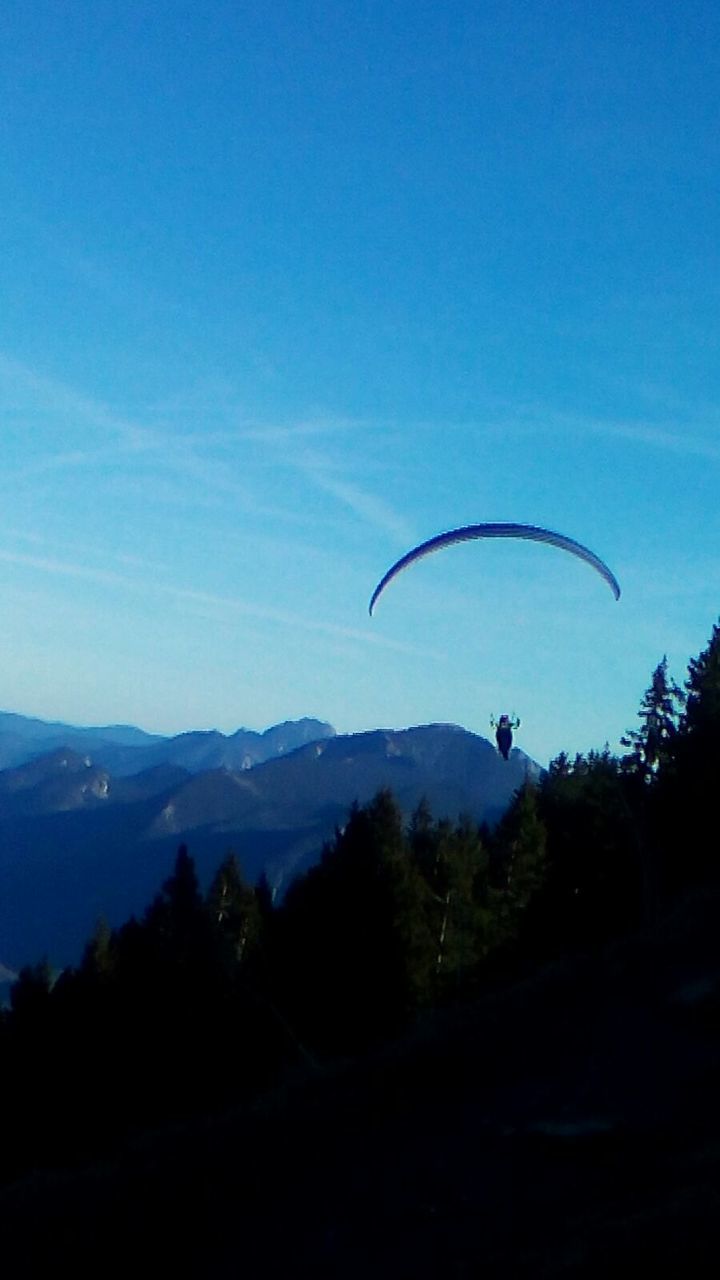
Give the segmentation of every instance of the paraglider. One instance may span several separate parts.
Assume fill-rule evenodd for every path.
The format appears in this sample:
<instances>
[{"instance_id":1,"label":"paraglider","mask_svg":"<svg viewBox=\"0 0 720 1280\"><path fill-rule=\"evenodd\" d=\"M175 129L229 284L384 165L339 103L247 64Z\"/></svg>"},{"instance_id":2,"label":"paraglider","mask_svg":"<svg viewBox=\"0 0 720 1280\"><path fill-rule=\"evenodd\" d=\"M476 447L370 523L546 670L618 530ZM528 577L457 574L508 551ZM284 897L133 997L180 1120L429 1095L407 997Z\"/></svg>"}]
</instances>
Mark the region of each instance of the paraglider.
<instances>
[{"instance_id":1,"label":"paraglider","mask_svg":"<svg viewBox=\"0 0 720 1280\"><path fill-rule=\"evenodd\" d=\"M491 538L509 538L536 541L555 546L572 554L585 561L601 575L610 587L617 601L621 595L619 583L607 565L594 553L582 544L567 536L538 526L514 523L487 522L462 527L439 534L413 548L392 565L377 585L370 600L369 611L371 615L379 597L390 582L404 569L430 553L453 544L471 540Z\"/></svg>"},{"instance_id":2,"label":"paraglider","mask_svg":"<svg viewBox=\"0 0 720 1280\"><path fill-rule=\"evenodd\" d=\"M491 727L496 729L496 741L499 752L507 762L509 754L512 747L513 731L519 727L521 723L520 719L514 715L511 717L506 714L501 714L497 723L492 715L490 721Z\"/></svg>"}]
</instances>

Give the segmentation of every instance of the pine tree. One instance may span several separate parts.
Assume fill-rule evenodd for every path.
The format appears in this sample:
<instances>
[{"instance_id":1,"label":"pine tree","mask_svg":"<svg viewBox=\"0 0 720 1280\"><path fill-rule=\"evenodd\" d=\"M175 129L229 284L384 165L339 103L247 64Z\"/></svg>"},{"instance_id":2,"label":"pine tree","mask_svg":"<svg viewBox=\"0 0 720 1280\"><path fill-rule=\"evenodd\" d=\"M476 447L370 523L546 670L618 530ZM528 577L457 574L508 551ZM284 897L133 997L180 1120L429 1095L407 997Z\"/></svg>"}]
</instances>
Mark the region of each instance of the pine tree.
<instances>
[{"instance_id":1,"label":"pine tree","mask_svg":"<svg viewBox=\"0 0 720 1280\"><path fill-rule=\"evenodd\" d=\"M141 924L129 932L125 926L120 953L122 977L129 979L134 998L132 1007L127 1007L129 1033L146 1044L152 1072L145 1077L149 1105L173 1115L192 1109L198 1088L215 1076L221 1049L217 1030L228 987L228 975L217 932L201 895L194 863L185 845L180 845L173 872L149 908Z\"/></svg>"},{"instance_id":2,"label":"pine tree","mask_svg":"<svg viewBox=\"0 0 720 1280\"><path fill-rule=\"evenodd\" d=\"M667 660L665 655L653 672L650 686L644 694L638 715L641 722L641 729L628 731L621 739L622 745L633 748L623 763L626 772L633 774L649 783L672 758L685 699L682 689L668 677Z\"/></svg>"},{"instance_id":3,"label":"pine tree","mask_svg":"<svg viewBox=\"0 0 720 1280\"><path fill-rule=\"evenodd\" d=\"M426 797L422 797L412 815L408 831L408 838L414 861L425 877L431 877L434 872L437 856L437 831Z\"/></svg>"},{"instance_id":4,"label":"pine tree","mask_svg":"<svg viewBox=\"0 0 720 1280\"><path fill-rule=\"evenodd\" d=\"M178 975L182 972L184 977L205 968L213 951L211 921L201 895L194 862L183 843L178 850L173 873L165 882L160 893L146 911L144 924L157 955L158 962Z\"/></svg>"},{"instance_id":5,"label":"pine tree","mask_svg":"<svg viewBox=\"0 0 720 1280\"><path fill-rule=\"evenodd\" d=\"M720 768L720 625L714 625L709 643L697 658L690 661L686 683L687 701L673 748L673 770L661 793L659 806L658 841L662 849L665 893L673 894L693 883L720 875L720 845L715 818L715 796Z\"/></svg>"},{"instance_id":6,"label":"pine tree","mask_svg":"<svg viewBox=\"0 0 720 1280\"><path fill-rule=\"evenodd\" d=\"M262 922L261 909L256 892L244 881L237 857L231 853L225 859L218 869L207 894L206 903L211 919L222 938L227 942L236 963L241 963L259 939Z\"/></svg>"},{"instance_id":7,"label":"pine tree","mask_svg":"<svg viewBox=\"0 0 720 1280\"><path fill-rule=\"evenodd\" d=\"M716 624L713 628L710 640L706 648L697 659L691 659L688 670L687 689L687 702L683 726L688 735L701 734L716 743L720 734L720 625Z\"/></svg>"},{"instance_id":8,"label":"pine tree","mask_svg":"<svg viewBox=\"0 0 720 1280\"><path fill-rule=\"evenodd\" d=\"M275 892L271 886L266 872L264 870L259 877L255 886L254 891L256 899L262 920L266 922L273 916Z\"/></svg>"},{"instance_id":9,"label":"pine tree","mask_svg":"<svg viewBox=\"0 0 720 1280\"><path fill-rule=\"evenodd\" d=\"M13 1021L16 1025L23 1024L39 1027L48 1015L52 977L49 964L46 958L37 964L24 966L20 971L17 979L11 988L10 997Z\"/></svg>"},{"instance_id":10,"label":"pine tree","mask_svg":"<svg viewBox=\"0 0 720 1280\"><path fill-rule=\"evenodd\" d=\"M106 919L102 916L97 922L94 933L85 948L81 965L81 973L87 977L107 981L111 979L115 971L116 957L116 951L114 935Z\"/></svg>"},{"instance_id":11,"label":"pine tree","mask_svg":"<svg viewBox=\"0 0 720 1280\"><path fill-rule=\"evenodd\" d=\"M546 830L545 880L531 910L533 936L539 951L552 954L568 946L589 945L604 940L639 922L647 896L647 872L644 845L633 801L634 778L628 776L619 760L607 749L577 756L572 763L564 756L551 763L539 789L539 811Z\"/></svg>"},{"instance_id":12,"label":"pine tree","mask_svg":"<svg viewBox=\"0 0 720 1280\"><path fill-rule=\"evenodd\" d=\"M428 805L423 801L413 815L408 835L414 861L424 880L427 889L425 910L428 926L435 940L435 997L441 997L444 989L456 989L463 979L473 974L480 960L490 948L489 915L487 908L487 882L488 858L479 829L466 817L455 824L445 819L434 824Z\"/></svg>"},{"instance_id":13,"label":"pine tree","mask_svg":"<svg viewBox=\"0 0 720 1280\"><path fill-rule=\"evenodd\" d=\"M149 915L155 914L159 921L162 917L177 930L181 930L194 922L201 907L201 897L194 863L185 844L180 844L177 854L173 874L165 882L158 898L150 909Z\"/></svg>"},{"instance_id":14,"label":"pine tree","mask_svg":"<svg viewBox=\"0 0 720 1280\"><path fill-rule=\"evenodd\" d=\"M396 1029L427 998L432 986L437 945L427 919L427 888L412 858L399 807L386 789L365 806L354 805L344 828L326 848L320 863L291 886L278 916L276 971L282 975L283 991L279 994L299 1035L321 1049L334 1052L353 1050Z\"/></svg>"},{"instance_id":15,"label":"pine tree","mask_svg":"<svg viewBox=\"0 0 720 1280\"><path fill-rule=\"evenodd\" d=\"M494 840L494 893L493 898L500 943L511 944L518 938L527 909L544 882L546 871L547 831L539 812L538 787L528 782L521 787L497 828Z\"/></svg>"}]
</instances>

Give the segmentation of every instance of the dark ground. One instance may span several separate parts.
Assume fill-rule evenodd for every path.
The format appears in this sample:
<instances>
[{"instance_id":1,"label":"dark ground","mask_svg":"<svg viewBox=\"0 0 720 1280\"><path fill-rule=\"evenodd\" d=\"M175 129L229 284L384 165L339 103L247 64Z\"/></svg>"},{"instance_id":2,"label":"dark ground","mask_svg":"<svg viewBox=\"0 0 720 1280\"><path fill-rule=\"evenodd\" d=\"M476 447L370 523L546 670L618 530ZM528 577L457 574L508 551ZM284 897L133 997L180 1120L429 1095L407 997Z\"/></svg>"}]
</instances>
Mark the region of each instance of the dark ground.
<instances>
[{"instance_id":1,"label":"dark ground","mask_svg":"<svg viewBox=\"0 0 720 1280\"><path fill-rule=\"evenodd\" d=\"M720 893L712 892L688 902L653 932L555 968L433 1021L385 1051L296 1080L266 1099L218 1118L191 1122L138 1138L105 1164L74 1171L38 1172L0 1192L0 1264L9 1280L22 1276L127 1273L208 1277L314 1276L346 1279L607 1276L613 1271L689 1277L717 1275L720 1234Z\"/></svg>"}]
</instances>

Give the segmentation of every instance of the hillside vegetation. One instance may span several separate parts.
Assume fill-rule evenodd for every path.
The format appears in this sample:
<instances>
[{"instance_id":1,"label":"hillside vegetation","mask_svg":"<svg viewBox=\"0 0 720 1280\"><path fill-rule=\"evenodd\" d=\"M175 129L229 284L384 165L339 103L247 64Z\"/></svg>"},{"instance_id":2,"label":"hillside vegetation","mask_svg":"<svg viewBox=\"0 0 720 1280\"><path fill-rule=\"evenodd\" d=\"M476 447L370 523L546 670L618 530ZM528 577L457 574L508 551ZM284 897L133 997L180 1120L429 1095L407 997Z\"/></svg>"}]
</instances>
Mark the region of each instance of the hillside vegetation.
<instances>
[{"instance_id":1,"label":"hillside vegetation","mask_svg":"<svg viewBox=\"0 0 720 1280\"><path fill-rule=\"evenodd\" d=\"M560 755L540 779L522 784L504 818L492 829L464 820L437 820L423 803L407 824L388 790L353 808L318 862L276 903L265 880L249 886L234 855L223 860L207 892L201 894L191 853L181 846L173 874L143 915L114 930L99 925L79 965L54 980L43 962L23 969L0 1029L0 1056L6 1113L0 1215L6 1240L17 1246L39 1213L71 1256L118 1239L135 1248L160 1248L166 1261L191 1260L199 1274L273 1274L299 1262L316 1274L424 1276L473 1274L600 1275L619 1262L668 1262L699 1275L715 1247L720 1163L720 952L716 924L720 893L714 787L720 763L720 628L716 627L681 688L670 679L664 659L655 670L621 757L604 750L573 759ZM272 1231L282 1220L284 1244Z\"/></svg>"}]
</instances>

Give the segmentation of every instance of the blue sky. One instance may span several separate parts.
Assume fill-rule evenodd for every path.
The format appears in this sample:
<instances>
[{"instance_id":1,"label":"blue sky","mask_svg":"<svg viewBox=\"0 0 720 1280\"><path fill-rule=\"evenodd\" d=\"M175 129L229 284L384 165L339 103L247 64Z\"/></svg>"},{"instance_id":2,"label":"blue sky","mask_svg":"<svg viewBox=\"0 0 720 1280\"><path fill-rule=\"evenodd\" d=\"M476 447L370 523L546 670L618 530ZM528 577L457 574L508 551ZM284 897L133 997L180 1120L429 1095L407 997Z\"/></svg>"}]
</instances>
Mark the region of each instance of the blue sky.
<instances>
[{"instance_id":1,"label":"blue sky","mask_svg":"<svg viewBox=\"0 0 720 1280\"><path fill-rule=\"evenodd\" d=\"M518 742L539 760L619 740L664 652L677 679L706 642L720 609L720 94L720 8L709 3L357 0L141 2L114 0L5 0L0 18L0 580L5 605L0 633L0 707L80 723L131 721L151 730L254 727L305 714L328 718L341 731L449 720L485 734L490 713L514 709L524 720ZM416 567L394 583L370 620L367 599L384 570L416 541L456 525L488 519L543 523L587 544L608 562L624 588L619 604L589 568L553 549L505 543L457 547Z\"/></svg>"}]
</instances>

